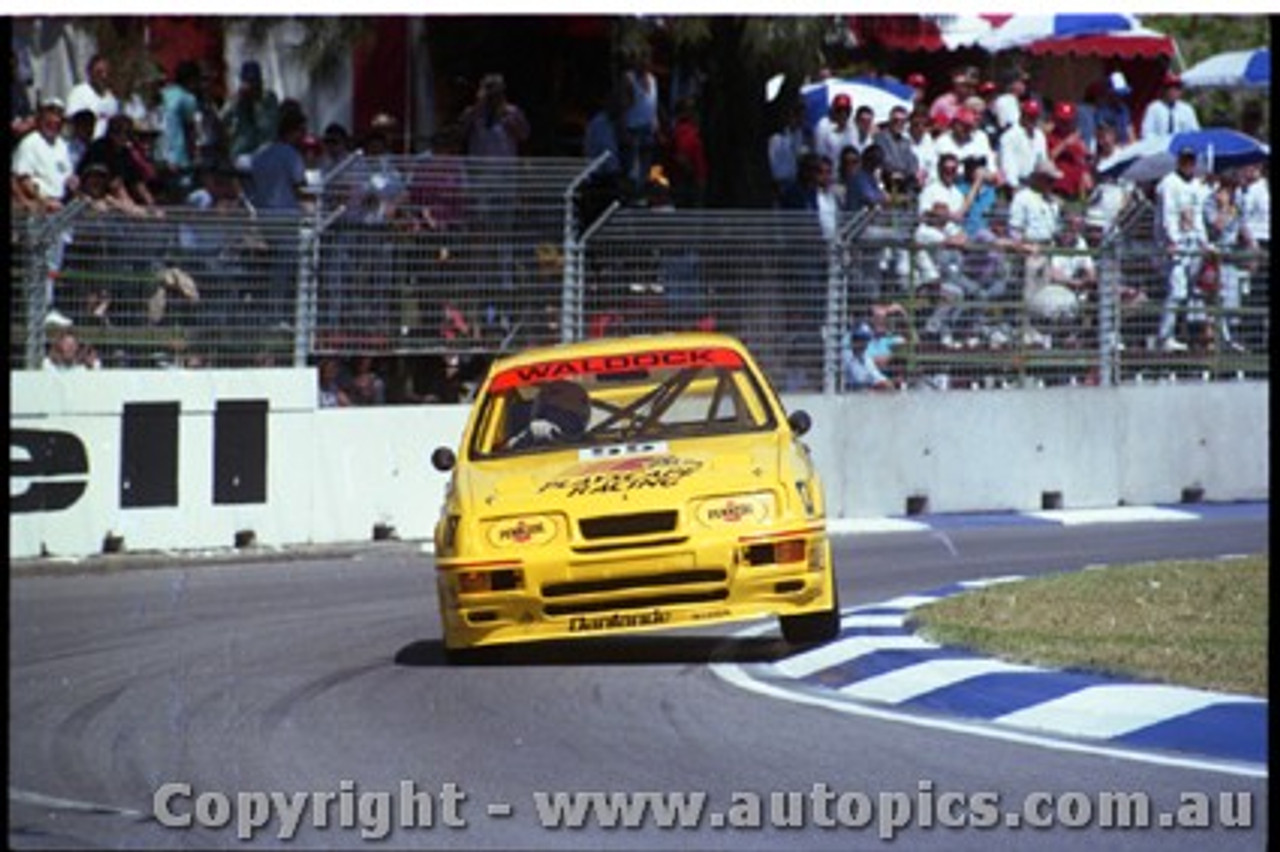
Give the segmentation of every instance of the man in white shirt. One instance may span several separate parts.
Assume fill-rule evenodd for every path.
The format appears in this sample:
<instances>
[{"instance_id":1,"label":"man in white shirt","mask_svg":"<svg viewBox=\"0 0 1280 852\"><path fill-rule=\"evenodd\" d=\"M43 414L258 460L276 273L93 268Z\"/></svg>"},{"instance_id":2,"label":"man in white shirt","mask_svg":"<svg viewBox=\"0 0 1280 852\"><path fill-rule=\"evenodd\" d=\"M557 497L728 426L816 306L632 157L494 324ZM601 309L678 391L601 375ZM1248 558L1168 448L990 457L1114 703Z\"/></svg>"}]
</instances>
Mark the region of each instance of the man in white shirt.
<instances>
[{"instance_id":1,"label":"man in white shirt","mask_svg":"<svg viewBox=\"0 0 1280 852\"><path fill-rule=\"evenodd\" d=\"M852 113L852 101L847 94L839 94L832 100L828 116L824 116L816 125L814 133L814 149L816 153L828 159L833 163L839 162L841 151L847 146L855 145L856 129L850 120Z\"/></svg>"},{"instance_id":2,"label":"man in white shirt","mask_svg":"<svg viewBox=\"0 0 1280 852\"><path fill-rule=\"evenodd\" d=\"M1204 250L1210 245L1202 211L1208 192L1203 182L1195 176L1196 156L1192 149L1179 151L1175 170L1160 180L1156 187L1157 205L1157 237L1163 244L1170 261L1167 290L1162 308L1158 336L1160 350L1168 352L1184 351L1189 347L1174 336L1178 308L1187 302L1190 284L1201 268Z\"/></svg>"},{"instance_id":3,"label":"man in white shirt","mask_svg":"<svg viewBox=\"0 0 1280 852\"><path fill-rule=\"evenodd\" d=\"M120 112L119 101L109 88L110 68L109 60L101 55L94 55L87 64L86 69L87 79L74 86L68 94L67 103L67 115L73 116L81 110L86 109L93 113L95 120L93 138L97 139L105 135L109 119Z\"/></svg>"},{"instance_id":4,"label":"man in white shirt","mask_svg":"<svg viewBox=\"0 0 1280 852\"><path fill-rule=\"evenodd\" d=\"M854 120L855 131L853 145L861 155L874 141L876 131L874 111L870 106L864 105L856 110Z\"/></svg>"},{"instance_id":5,"label":"man in white shirt","mask_svg":"<svg viewBox=\"0 0 1280 852\"><path fill-rule=\"evenodd\" d=\"M927 114L922 110L918 110L909 117L908 135L918 164L917 175L918 186L924 186L934 181L937 174L938 157L934 138L931 131L931 122Z\"/></svg>"},{"instance_id":6,"label":"man in white shirt","mask_svg":"<svg viewBox=\"0 0 1280 852\"><path fill-rule=\"evenodd\" d=\"M1020 106L1026 91L1027 76L1025 71L1016 68L1010 70L1005 78L1005 91L995 98L992 109L997 125L1001 131L1007 130L1018 123L1020 115ZM1040 104L1034 102L1038 109Z\"/></svg>"},{"instance_id":7,"label":"man in white shirt","mask_svg":"<svg viewBox=\"0 0 1280 852\"><path fill-rule=\"evenodd\" d=\"M785 197L797 183L800 157L812 149L811 135L805 126L805 110L803 101L798 101L791 107L786 124L768 139L768 155L771 173L779 199Z\"/></svg>"},{"instance_id":8,"label":"man in white shirt","mask_svg":"<svg viewBox=\"0 0 1280 852\"><path fill-rule=\"evenodd\" d=\"M1000 169L1007 185L1015 189L1023 184L1038 167L1047 166L1056 173L1056 168L1052 167L1048 155L1047 139L1043 130L1039 125L1041 110L1039 102L1028 100L1021 105L1018 124L1008 129L1001 135L999 159Z\"/></svg>"},{"instance_id":9,"label":"man in white shirt","mask_svg":"<svg viewBox=\"0 0 1280 852\"><path fill-rule=\"evenodd\" d=\"M1143 118L1140 136L1144 138L1172 135L1176 133L1200 129L1200 123L1193 107L1181 99L1183 87L1181 77L1171 72L1165 75L1159 99L1149 104Z\"/></svg>"},{"instance_id":10,"label":"man in white shirt","mask_svg":"<svg viewBox=\"0 0 1280 852\"><path fill-rule=\"evenodd\" d=\"M961 107L955 113L952 119L950 131L939 136L934 142L939 157L948 153L956 156L958 162L963 163L972 159L981 160L989 173L998 173L998 164L987 135L981 132L975 132L977 117L973 111L967 107Z\"/></svg>"},{"instance_id":11,"label":"man in white shirt","mask_svg":"<svg viewBox=\"0 0 1280 852\"><path fill-rule=\"evenodd\" d=\"M1028 345L1049 345L1049 339L1030 325L1031 316L1041 316L1042 301L1040 293L1048 284L1049 262L1044 250L1053 240L1060 223L1059 208L1050 190L1055 174L1050 164L1046 162L1032 172L1027 183L1014 194L1009 210L1009 226L1010 237L1020 242L1027 253L1024 266L1023 299L1025 307L1024 342Z\"/></svg>"},{"instance_id":12,"label":"man in white shirt","mask_svg":"<svg viewBox=\"0 0 1280 852\"><path fill-rule=\"evenodd\" d=\"M14 190L19 200L42 212L51 212L61 209L63 200L69 190L75 190L76 183L69 147L61 134L64 117L64 107L61 101L53 99L42 102L38 110L36 128L25 135L14 151L11 162L11 174L15 183Z\"/></svg>"},{"instance_id":13,"label":"man in white shirt","mask_svg":"<svg viewBox=\"0 0 1280 852\"><path fill-rule=\"evenodd\" d=\"M1245 227L1249 236L1263 249L1269 248L1269 229L1270 225L1269 206L1269 182L1260 165L1255 164L1242 168L1239 205L1243 214Z\"/></svg>"},{"instance_id":14,"label":"man in white shirt","mask_svg":"<svg viewBox=\"0 0 1280 852\"><path fill-rule=\"evenodd\" d=\"M945 153L938 156L937 179L928 184L918 197L919 222L912 238L916 245L914 286L938 286L938 303L925 325L925 333L937 336L942 344L949 347L954 345L952 338L953 324L959 319L963 300L980 289L962 273L962 250L967 241L962 225L967 205L966 197L957 184L960 166L955 154Z\"/></svg>"}]
</instances>

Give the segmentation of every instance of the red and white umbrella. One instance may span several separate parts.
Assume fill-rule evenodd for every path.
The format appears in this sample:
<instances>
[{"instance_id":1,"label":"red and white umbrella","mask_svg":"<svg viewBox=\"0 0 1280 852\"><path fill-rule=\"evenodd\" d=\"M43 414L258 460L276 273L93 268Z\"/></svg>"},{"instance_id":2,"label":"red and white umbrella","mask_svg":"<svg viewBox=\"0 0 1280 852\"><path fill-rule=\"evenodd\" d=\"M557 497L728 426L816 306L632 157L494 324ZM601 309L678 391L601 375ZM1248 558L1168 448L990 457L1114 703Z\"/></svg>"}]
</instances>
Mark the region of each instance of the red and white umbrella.
<instances>
[{"instance_id":1,"label":"red and white umbrella","mask_svg":"<svg viewBox=\"0 0 1280 852\"><path fill-rule=\"evenodd\" d=\"M1013 50L1053 53L1070 52L1073 48L1100 38L1154 41L1162 45L1168 43L1168 38L1159 32L1142 27L1136 15L1122 13L1093 13L1089 14L1024 14L1014 15L998 26L977 38L976 46L990 52Z\"/></svg>"}]
</instances>

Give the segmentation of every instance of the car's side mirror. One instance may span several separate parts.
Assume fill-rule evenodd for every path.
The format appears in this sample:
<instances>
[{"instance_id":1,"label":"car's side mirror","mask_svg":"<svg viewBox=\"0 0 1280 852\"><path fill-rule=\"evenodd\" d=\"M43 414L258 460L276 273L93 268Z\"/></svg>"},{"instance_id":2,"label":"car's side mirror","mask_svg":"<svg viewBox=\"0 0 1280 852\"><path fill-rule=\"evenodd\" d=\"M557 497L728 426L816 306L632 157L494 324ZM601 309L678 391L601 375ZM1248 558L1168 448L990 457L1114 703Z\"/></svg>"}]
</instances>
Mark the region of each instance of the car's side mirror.
<instances>
[{"instance_id":1,"label":"car's side mirror","mask_svg":"<svg viewBox=\"0 0 1280 852\"><path fill-rule=\"evenodd\" d=\"M456 464L457 459L453 450L446 446L442 446L435 449L431 455L431 462L434 468L442 472L447 472L453 469Z\"/></svg>"},{"instance_id":2,"label":"car's side mirror","mask_svg":"<svg viewBox=\"0 0 1280 852\"><path fill-rule=\"evenodd\" d=\"M813 424L810 416L805 410L797 410L790 413L788 417L788 422L792 430L797 436L801 436L807 433Z\"/></svg>"}]
</instances>

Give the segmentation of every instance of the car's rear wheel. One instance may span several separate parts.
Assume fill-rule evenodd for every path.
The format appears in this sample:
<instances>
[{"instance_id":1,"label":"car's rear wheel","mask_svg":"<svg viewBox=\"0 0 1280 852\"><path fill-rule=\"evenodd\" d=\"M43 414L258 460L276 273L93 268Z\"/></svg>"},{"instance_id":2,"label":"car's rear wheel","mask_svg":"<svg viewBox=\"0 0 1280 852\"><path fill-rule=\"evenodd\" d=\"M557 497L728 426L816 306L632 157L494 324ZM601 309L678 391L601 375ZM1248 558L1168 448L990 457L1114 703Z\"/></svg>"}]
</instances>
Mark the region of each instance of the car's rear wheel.
<instances>
[{"instance_id":1,"label":"car's rear wheel","mask_svg":"<svg viewBox=\"0 0 1280 852\"><path fill-rule=\"evenodd\" d=\"M838 635L840 627L840 610L837 591L833 588L832 603L830 609L808 614L779 617L781 631L785 640L791 645L811 645L823 643L832 640Z\"/></svg>"}]
</instances>

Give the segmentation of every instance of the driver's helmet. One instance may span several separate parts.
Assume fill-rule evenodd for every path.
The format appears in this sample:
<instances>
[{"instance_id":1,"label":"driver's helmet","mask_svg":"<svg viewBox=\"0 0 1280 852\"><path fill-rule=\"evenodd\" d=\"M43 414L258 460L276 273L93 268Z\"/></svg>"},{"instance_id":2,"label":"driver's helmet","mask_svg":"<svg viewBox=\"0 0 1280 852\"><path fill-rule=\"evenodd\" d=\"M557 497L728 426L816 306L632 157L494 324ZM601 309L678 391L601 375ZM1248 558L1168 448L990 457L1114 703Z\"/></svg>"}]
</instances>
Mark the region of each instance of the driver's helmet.
<instances>
[{"instance_id":1,"label":"driver's helmet","mask_svg":"<svg viewBox=\"0 0 1280 852\"><path fill-rule=\"evenodd\" d=\"M591 406L588 392L580 384L570 381L555 381L542 386L535 402L532 414L533 419L546 420L556 425L562 433L570 435L579 435L585 432L590 420Z\"/></svg>"}]
</instances>

